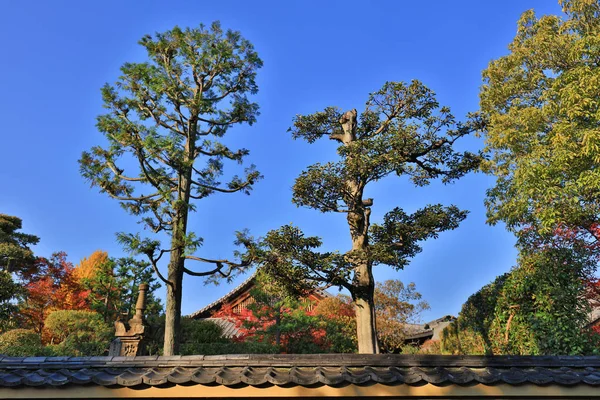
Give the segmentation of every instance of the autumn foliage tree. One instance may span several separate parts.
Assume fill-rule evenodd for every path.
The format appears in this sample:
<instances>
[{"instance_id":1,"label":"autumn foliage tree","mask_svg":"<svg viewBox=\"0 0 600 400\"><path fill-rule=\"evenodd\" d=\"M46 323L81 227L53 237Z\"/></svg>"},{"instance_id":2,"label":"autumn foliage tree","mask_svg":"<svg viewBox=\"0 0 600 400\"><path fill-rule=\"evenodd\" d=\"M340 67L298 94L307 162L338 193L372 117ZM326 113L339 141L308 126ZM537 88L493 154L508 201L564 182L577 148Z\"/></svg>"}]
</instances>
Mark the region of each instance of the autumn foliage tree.
<instances>
[{"instance_id":1,"label":"autumn foliage tree","mask_svg":"<svg viewBox=\"0 0 600 400\"><path fill-rule=\"evenodd\" d=\"M417 291L414 283L405 284L400 280L394 279L376 283L374 295L374 300L377 328L377 337L381 353L397 353L404 343L407 333L407 324L419 322L421 313L429 308L428 303L422 300L421 294ZM325 318L326 338L332 342L334 348L339 348L339 343L345 343L341 340L331 340L331 338L341 334L347 339L345 344L346 348L350 347L348 340L354 341L354 346L352 351L356 351L356 330L355 311L350 298L344 295L339 295L335 297L324 298L315 309L315 314Z\"/></svg>"},{"instance_id":2,"label":"autumn foliage tree","mask_svg":"<svg viewBox=\"0 0 600 400\"><path fill-rule=\"evenodd\" d=\"M78 263L74 272L76 276L79 280L91 279L95 275L96 275L100 267L109 261L109 256L107 252L100 250L95 250L89 257L85 257Z\"/></svg>"},{"instance_id":3,"label":"autumn foliage tree","mask_svg":"<svg viewBox=\"0 0 600 400\"><path fill-rule=\"evenodd\" d=\"M235 323L239 332L238 341L256 341L273 346L281 352L292 353L328 352L333 353L353 353L357 351L357 337L355 308L350 297L343 294L332 296L326 295L315 304L308 299L300 299L289 293L276 282L271 282L263 275L259 274L256 287L251 291L252 301L245 309L235 312L229 308L223 308L215 316ZM378 328L378 341L383 352L397 352L404 342L408 323L417 323L421 312L428 308L428 304L421 300L421 294L417 292L413 282L405 286L400 280L388 280L376 283L375 294L375 303Z\"/></svg>"},{"instance_id":4,"label":"autumn foliage tree","mask_svg":"<svg viewBox=\"0 0 600 400\"><path fill-rule=\"evenodd\" d=\"M75 268L67 259L65 252L58 252L47 258L40 257L35 260L34 272L23 275L25 279L24 286L25 294L24 299L20 305L19 313L25 324L32 327L37 333L41 333L44 326L44 321L50 312L56 310L90 310L87 299L89 293L81 284L74 272Z\"/></svg>"},{"instance_id":5,"label":"autumn foliage tree","mask_svg":"<svg viewBox=\"0 0 600 400\"><path fill-rule=\"evenodd\" d=\"M354 353L358 350L356 331L356 315L350 296L339 294L336 296L326 297L319 302L314 310L314 314L322 320L321 331L317 332L317 337L322 346L329 352L334 353Z\"/></svg>"},{"instance_id":6,"label":"autumn foliage tree","mask_svg":"<svg viewBox=\"0 0 600 400\"><path fill-rule=\"evenodd\" d=\"M80 162L81 174L102 192L119 201L128 212L139 217L153 237L145 237L132 233L119 234L119 239L129 250L146 256L167 289L164 355L172 355L178 353L181 313L182 284L184 274L207 277L229 277L248 263L243 260L209 259L195 254L203 241L187 228L190 212L196 209L195 202L215 193L248 193L261 175L251 165L239 175L225 174L225 163L242 164L249 151L230 147L221 138L235 125L255 123L259 106L248 98L258 91L254 76L262 63L250 42L235 31L224 31L216 21L208 28L202 25L193 29L176 28L153 36L147 35L139 42L147 52L148 62L127 63L121 68L122 74L115 85L105 85L102 89L103 102L109 112L98 117L97 127L109 143L83 153ZM213 264L204 271L193 271L185 261ZM164 255L170 257L166 275L160 273L159 262ZM245 243L246 239L239 234L237 243ZM163 237L167 237L166 244L160 244Z\"/></svg>"},{"instance_id":7,"label":"autumn foliage tree","mask_svg":"<svg viewBox=\"0 0 600 400\"><path fill-rule=\"evenodd\" d=\"M405 286L402 281L396 279L376 283L374 299L377 327L377 335L380 346L382 352L391 353L396 352L404 343L407 333L407 324L412 323L418 323L421 313L429 308L428 302L422 300L421 294L416 291L416 285L412 282Z\"/></svg>"},{"instance_id":8,"label":"autumn foliage tree","mask_svg":"<svg viewBox=\"0 0 600 400\"><path fill-rule=\"evenodd\" d=\"M359 353L378 353L374 299L375 282L371 268L378 265L387 265L401 270L414 255L421 251L420 242L430 238L436 238L440 232L456 228L468 213L455 206L429 205L411 214L398 207L388 212L380 223L372 223L370 218L374 200L364 196L365 190L376 182L390 175L410 178L416 186L423 186L438 178L447 183L454 181L478 166L480 158L474 153L455 151L454 144L457 140L481 128L481 120L472 114L465 123L458 123L447 107L440 107L433 92L416 80L408 84L401 82L388 82L379 90L369 95L365 108L360 114L355 110L343 112L334 106L310 115L297 115L290 130L293 137L312 143L322 138L328 138L338 143L338 159L324 164L314 164L301 173L294 184L292 201L297 205L313 208L319 211L340 213L346 217L352 244L351 250L343 254L335 252L319 252L321 240L315 237L305 237L298 227L288 226L269 232L260 245L262 252L259 258L267 270L279 279L288 281L292 287L301 282L325 283L342 287L349 291L355 304Z\"/></svg>"},{"instance_id":9,"label":"autumn foliage tree","mask_svg":"<svg viewBox=\"0 0 600 400\"><path fill-rule=\"evenodd\" d=\"M285 292L279 283L270 279L266 274L259 272L254 279L255 285L250 291L250 301L244 308L235 311L229 306L222 307L215 317L226 319L235 324L239 333L235 341L249 343L259 343L285 353L302 353L321 352L322 350L316 342L314 334L319 327L320 322L310 310L313 302L308 298L299 298Z\"/></svg>"}]
</instances>

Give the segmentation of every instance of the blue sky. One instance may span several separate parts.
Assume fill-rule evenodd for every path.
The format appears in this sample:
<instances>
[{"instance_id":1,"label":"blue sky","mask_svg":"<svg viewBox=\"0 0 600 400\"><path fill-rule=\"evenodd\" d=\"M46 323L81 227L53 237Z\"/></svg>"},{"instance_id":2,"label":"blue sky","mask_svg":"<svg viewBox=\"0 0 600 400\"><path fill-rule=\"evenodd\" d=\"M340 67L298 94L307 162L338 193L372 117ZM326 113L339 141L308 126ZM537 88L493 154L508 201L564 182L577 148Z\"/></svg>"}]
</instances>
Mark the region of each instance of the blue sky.
<instances>
[{"instance_id":1,"label":"blue sky","mask_svg":"<svg viewBox=\"0 0 600 400\"><path fill-rule=\"evenodd\" d=\"M295 207L290 200L293 180L307 165L335 158L335 144L326 141L313 145L293 140L286 131L295 115L316 112L329 105L362 110L369 92L379 89L385 81L409 81L417 78L437 93L439 103L450 106L458 119L477 109L481 72L491 60L507 53L520 13L533 7L539 14L561 13L557 2L549 0L365 1L221 1L211 2L189 1L97 1L0 1L0 32L2 55L0 66L0 212L22 217L25 231L41 237L36 254L48 257L54 251L66 251L74 264L99 248L116 257L125 255L115 240L115 231L137 232L142 228L112 200L93 189L79 175L77 160L83 151L103 141L95 126L96 116L103 112L99 89L106 82L115 82L123 62L144 60L144 52L136 42L145 34L220 20L223 27L238 30L253 43L264 63L258 78L261 113L255 126L232 129L228 142L251 150L248 160L256 165L266 178L256 185L252 195L215 195L198 203L198 211L190 217L190 227L205 239L200 255L213 258L231 255L233 232L247 227L256 237L289 222L299 225L307 234L322 236L327 249L348 250L350 242L344 216ZM501 226L491 227L485 224L484 197L494 178L475 173L451 185L433 184L424 188L414 188L406 179L388 178L368 188L366 196L375 198L372 221L378 222L389 209L399 205L409 212L432 203L455 204L472 212L459 228L425 244L424 249L405 270L397 272L385 267L376 267L375 275L378 280L395 278L414 283L432 308L422 316L425 321L447 314L457 314L467 297L515 264L514 238ZM184 284L183 314L188 314L216 299L245 277L238 278L231 285L205 286L200 278L186 277ZM478 150L482 145L481 139L467 138L458 147Z\"/></svg>"}]
</instances>

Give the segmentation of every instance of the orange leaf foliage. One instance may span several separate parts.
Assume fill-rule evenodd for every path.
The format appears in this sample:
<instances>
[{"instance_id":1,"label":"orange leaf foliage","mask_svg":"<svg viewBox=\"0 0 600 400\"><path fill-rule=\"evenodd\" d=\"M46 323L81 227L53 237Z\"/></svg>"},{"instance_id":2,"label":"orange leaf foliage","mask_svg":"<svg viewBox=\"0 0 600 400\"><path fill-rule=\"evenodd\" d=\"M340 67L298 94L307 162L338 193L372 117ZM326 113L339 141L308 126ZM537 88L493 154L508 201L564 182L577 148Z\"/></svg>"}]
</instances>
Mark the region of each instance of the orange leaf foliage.
<instances>
[{"instance_id":1,"label":"orange leaf foliage","mask_svg":"<svg viewBox=\"0 0 600 400\"><path fill-rule=\"evenodd\" d=\"M83 258L80 262L75 268L74 273L78 280L87 279L91 279L95 274L99 266L108 261L108 253L100 250L96 250L87 258Z\"/></svg>"}]
</instances>

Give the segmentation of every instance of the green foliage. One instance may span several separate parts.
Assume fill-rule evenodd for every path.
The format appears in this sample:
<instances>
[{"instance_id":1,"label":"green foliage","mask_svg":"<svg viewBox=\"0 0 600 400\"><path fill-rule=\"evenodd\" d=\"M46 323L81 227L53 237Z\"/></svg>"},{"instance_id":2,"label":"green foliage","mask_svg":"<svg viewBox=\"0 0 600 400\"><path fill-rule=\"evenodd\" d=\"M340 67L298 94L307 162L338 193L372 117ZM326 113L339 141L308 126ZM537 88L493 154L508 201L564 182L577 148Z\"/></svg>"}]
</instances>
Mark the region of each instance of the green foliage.
<instances>
[{"instance_id":1,"label":"green foliage","mask_svg":"<svg viewBox=\"0 0 600 400\"><path fill-rule=\"evenodd\" d=\"M242 323L247 335L246 341L253 341L271 345L285 353L318 353L324 350L315 342L314 335L316 330L320 329L321 325L318 317L307 313L309 300L302 300L293 296L287 295L280 289L280 285L276 282L271 281L267 275L260 273L257 277L257 286L250 291L254 302L247 307L252 315Z\"/></svg>"},{"instance_id":2,"label":"green foliage","mask_svg":"<svg viewBox=\"0 0 600 400\"><path fill-rule=\"evenodd\" d=\"M462 351L461 346L467 351L477 351L477 354L493 354L494 348L498 346L493 344L490 335L490 330L496 316L496 306L510 274L503 274L471 296L463 306L458 319L455 324L459 325L461 331L466 330L468 333L465 339L468 343L462 344L463 340L457 343L459 347L457 351ZM472 339L473 334L479 335L483 344L483 353L480 353L480 342ZM447 345L447 350L454 352L452 348Z\"/></svg>"},{"instance_id":3,"label":"green foliage","mask_svg":"<svg viewBox=\"0 0 600 400\"><path fill-rule=\"evenodd\" d=\"M281 336L280 352L291 354L310 354L328 352L329 350L315 340L315 333L324 326L321 320L313 315L307 314L304 306L299 302L288 302L287 306L291 309L287 312L281 313L280 321L268 327L264 330L265 336Z\"/></svg>"},{"instance_id":4,"label":"green foliage","mask_svg":"<svg viewBox=\"0 0 600 400\"><path fill-rule=\"evenodd\" d=\"M104 322L102 315L94 312L82 311L63 310L51 312L45 320L45 330L44 334L48 339L49 346L56 355L73 356L92 356L103 355L107 349L114 333L112 328Z\"/></svg>"},{"instance_id":5,"label":"green foliage","mask_svg":"<svg viewBox=\"0 0 600 400\"><path fill-rule=\"evenodd\" d=\"M35 258L32 251L29 246L39 243L39 238L33 235L18 232L22 227L22 220L15 216L11 216L4 214L0 214L0 269L10 272L15 272L20 273L24 272L32 266Z\"/></svg>"},{"instance_id":6,"label":"green foliage","mask_svg":"<svg viewBox=\"0 0 600 400\"><path fill-rule=\"evenodd\" d=\"M442 347L445 352L457 354L507 354L530 355L558 355L591 354L597 342L597 338L587 329L589 306L583 294L585 290L584 278L588 276L589 260L585 254L578 254L571 249L549 247L533 252L523 252L520 257L518 266L509 273L501 276L469 298L456 321L444 330L442 338Z\"/></svg>"},{"instance_id":7,"label":"green foliage","mask_svg":"<svg viewBox=\"0 0 600 400\"><path fill-rule=\"evenodd\" d=\"M216 324L210 321L196 320L188 318L182 318L182 339L180 350L180 355L196 355L200 354L207 355L230 354L263 354L278 353L277 347L266 343L261 343L252 341L246 342L240 342L229 339L222 336L222 328ZM164 338L164 315L150 322L150 328L146 340L147 350L152 354L162 354L162 345Z\"/></svg>"},{"instance_id":8,"label":"green foliage","mask_svg":"<svg viewBox=\"0 0 600 400\"><path fill-rule=\"evenodd\" d=\"M0 336L0 354L7 356L19 357L38 356L45 356L50 355L50 351L42 346L41 338L38 334L31 330L21 329L16 329L5 332Z\"/></svg>"},{"instance_id":9,"label":"green foliage","mask_svg":"<svg viewBox=\"0 0 600 400\"><path fill-rule=\"evenodd\" d=\"M518 234L521 254L518 268L514 269L506 279L497 298L494 314L486 323L494 352L521 354L581 354L590 352L590 337L582 329L587 321L584 281L589 279L596 267L598 250L600 203L600 177L597 166L600 160L599 129L600 118L598 92L600 81L600 4L594 0L560 0L566 16L536 16L532 10L523 13L518 23L517 33L509 48L509 54L491 62L483 74L484 82L480 96L482 114L486 121L486 151L490 158L482 165L485 171L496 176L496 185L488 191L486 202L490 223L504 222L510 230Z\"/></svg>"},{"instance_id":10,"label":"green foliage","mask_svg":"<svg viewBox=\"0 0 600 400\"><path fill-rule=\"evenodd\" d=\"M522 233L534 231L543 235L556 233L558 228L577 229L576 234L594 244L599 236L594 229L599 220L600 171L597 167L600 160L600 99L597 94L600 83L600 69L597 64L600 54L600 4L594 0L561 0L566 17L551 15L536 17L533 10L525 12L518 22L517 35L509 46L510 54L491 62L483 73L484 81L480 96L481 110L487 122L486 135L486 151L491 158L482 165L485 171L496 176L496 186L489 190L486 202L490 223L502 221L513 231Z\"/></svg>"},{"instance_id":11,"label":"green foliage","mask_svg":"<svg viewBox=\"0 0 600 400\"><path fill-rule=\"evenodd\" d=\"M386 82L381 89L369 95L364 111L358 116L355 137L350 146L342 146L338 149L341 159L339 163L330 163L323 169L317 163L299 177L294 187L294 202L324 211L331 211L342 208L325 206L321 203L321 193L308 190L312 188L329 188L337 197L338 203L347 204L349 200L347 190L338 185L322 185L337 176L355 178L364 185L393 173L399 176L408 174L416 185L425 185L439 176L446 182L457 179L477 166L480 160L475 154L455 152L452 147L455 140L480 128L480 120L473 114L466 124L457 123L447 107L440 107L433 92L416 79L409 84L402 82ZM290 130L294 138L304 139L311 143L325 136L338 140L344 133L341 121L343 113L335 107L327 107L325 111L295 118L294 125ZM311 169L319 172L311 175Z\"/></svg>"},{"instance_id":12,"label":"green foliage","mask_svg":"<svg viewBox=\"0 0 600 400\"><path fill-rule=\"evenodd\" d=\"M146 36L139 42L147 50L149 61L142 63L126 63L122 68L122 75L115 86L105 85L102 90L103 100L109 113L98 117L98 128L110 143L106 148L94 147L91 152L84 152L80 161L82 175L103 192L120 201L122 206L133 215L144 215L142 221L150 230L172 232L174 215L185 209L192 209L190 199L199 199L216 192L248 192L260 175L250 167L244 178L236 176L222 186L218 179L224 172L224 159L241 163L248 153L246 149L233 150L218 140L236 123L255 123L258 106L248 100L247 95L256 93L255 74L262 64L251 44L235 31L223 31L217 22L208 29L201 25L196 29L181 29L177 27L169 31ZM140 164L136 175L129 177L116 165L127 155L132 155ZM203 241L190 233L184 233L189 242L178 245L196 247ZM183 193L176 183L178 177L186 179L190 193ZM145 246L140 241L132 249L144 253L159 250ZM141 188L150 186L153 194L135 195ZM207 164L203 167L197 165L202 158Z\"/></svg>"},{"instance_id":13,"label":"green foliage","mask_svg":"<svg viewBox=\"0 0 600 400\"><path fill-rule=\"evenodd\" d=\"M222 337L223 329L211 321L196 320L188 318L182 318L182 334L181 355L205 354L206 350L215 351L219 348L218 344L223 344L231 342L227 339Z\"/></svg>"},{"instance_id":14,"label":"green foliage","mask_svg":"<svg viewBox=\"0 0 600 400\"><path fill-rule=\"evenodd\" d=\"M410 259L423 250L418 243L431 238L437 238L441 231L457 229L460 222L466 218L468 212L459 210L456 206L445 207L439 205L429 205L408 216L401 208L395 208L384 216L383 224L372 224L370 228L370 237L374 243L371 247L372 260L375 265L383 264L401 268L408 264Z\"/></svg>"},{"instance_id":15,"label":"green foliage","mask_svg":"<svg viewBox=\"0 0 600 400\"><path fill-rule=\"evenodd\" d=\"M321 253L316 250L323 244L319 237L306 237L300 229L292 225L285 225L278 229L270 231L258 244L258 248L254 250L256 259L262 262L261 270L281 286L285 293L294 297L299 297L318 287L321 282L329 282L342 286L351 276L351 267L343 255L336 252L327 252Z\"/></svg>"},{"instance_id":16,"label":"green foliage","mask_svg":"<svg viewBox=\"0 0 600 400\"><path fill-rule=\"evenodd\" d=\"M589 305L582 295L586 292L584 279L588 276L586 269L590 268L586 255L578 254L571 249L548 248L541 251L522 254L519 261L520 267L513 271L507 281L497 306L497 330L502 330L508 337L503 349L503 353L526 354L581 354L590 353L592 345L589 334L585 329L588 322ZM533 341L531 346L521 345L521 341ZM514 315L510 329L508 322L511 314ZM523 325L521 333L519 326Z\"/></svg>"},{"instance_id":17,"label":"green foliage","mask_svg":"<svg viewBox=\"0 0 600 400\"><path fill-rule=\"evenodd\" d=\"M279 351L278 347L270 344L252 341L247 342L227 342L205 343L198 343L190 347L183 346L181 355L193 355L197 354L208 355L235 354L277 354Z\"/></svg>"},{"instance_id":18,"label":"green foliage","mask_svg":"<svg viewBox=\"0 0 600 400\"><path fill-rule=\"evenodd\" d=\"M419 347L414 345L408 344L407 344L400 347L400 353L408 355L417 354L419 354L419 350L420 351Z\"/></svg>"},{"instance_id":19,"label":"green foliage","mask_svg":"<svg viewBox=\"0 0 600 400\"><path fill-rule=\"evenodd\" d=\"M491 336L491 326L496 316L496 306L505 284L510 274L506 273L498 277L491 283L483 287L473 295L471 295L463 305L458 318L443 330L441 338L442 350L447 353L454 354L485 354L489 355L493 354L496 344L492 342Z\"/></svg>"}]
</instances>

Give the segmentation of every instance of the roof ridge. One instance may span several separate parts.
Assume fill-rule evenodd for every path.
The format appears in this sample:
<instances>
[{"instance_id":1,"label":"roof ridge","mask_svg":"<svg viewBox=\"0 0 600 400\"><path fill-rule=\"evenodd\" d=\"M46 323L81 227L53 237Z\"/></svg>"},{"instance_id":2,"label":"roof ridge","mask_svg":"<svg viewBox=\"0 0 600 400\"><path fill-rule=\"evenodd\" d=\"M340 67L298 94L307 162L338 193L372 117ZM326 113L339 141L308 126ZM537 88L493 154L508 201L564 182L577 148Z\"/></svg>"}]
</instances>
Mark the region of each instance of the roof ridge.
<instances>
[{"instance_id":1,"label":"roof ridge","mask_svg":"<svg viewBox=\"0 0 600 400\"><path fill-rule=\"evenodd\" d=\"M196 366L312 366L352 366L445 367L538 367L600 367L600 356L472 356L432 355L372 354L228 354L224 355L154 356L137 356L133 357L119 356L71 357L12 357L0 356L0 370L15 368L23 369L52 368L84 368L84 366L125 368L138 367L173 366L191 367Z\"/></svg>"}]
</instances>

